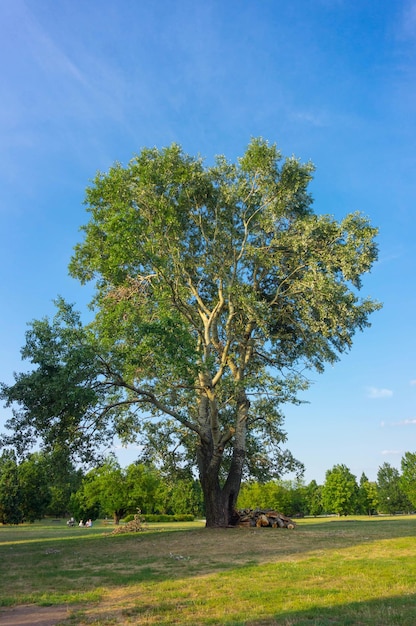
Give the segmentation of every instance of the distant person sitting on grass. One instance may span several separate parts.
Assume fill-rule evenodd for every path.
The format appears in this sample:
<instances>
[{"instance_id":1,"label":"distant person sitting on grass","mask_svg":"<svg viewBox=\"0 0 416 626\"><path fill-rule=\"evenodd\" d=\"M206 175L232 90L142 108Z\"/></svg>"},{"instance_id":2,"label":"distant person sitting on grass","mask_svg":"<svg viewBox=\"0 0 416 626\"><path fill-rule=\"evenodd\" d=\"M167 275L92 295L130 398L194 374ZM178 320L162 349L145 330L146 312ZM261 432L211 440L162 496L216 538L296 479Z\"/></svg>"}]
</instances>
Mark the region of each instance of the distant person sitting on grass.
<instances>
[{"instance_id":1,"label":"distant person sitting on grass","mask_svg":"<svg viewBox=\"0 0 416 626\"><path fill-rule=\"evenodd\" d=\"M88 527L92 527L92 520L90 519L86 522L85 526Z\"/></svg>"},{"instance_id":2,"label":"distant person sitting on grass","mask_svg":"<svg viewBox=\"0 0 416 626\"><path fill-rule=\"evenodd\" d=\"M82 518L79 523L79 527L83 527L84 525Z\"/></svg>"}]
</instances>

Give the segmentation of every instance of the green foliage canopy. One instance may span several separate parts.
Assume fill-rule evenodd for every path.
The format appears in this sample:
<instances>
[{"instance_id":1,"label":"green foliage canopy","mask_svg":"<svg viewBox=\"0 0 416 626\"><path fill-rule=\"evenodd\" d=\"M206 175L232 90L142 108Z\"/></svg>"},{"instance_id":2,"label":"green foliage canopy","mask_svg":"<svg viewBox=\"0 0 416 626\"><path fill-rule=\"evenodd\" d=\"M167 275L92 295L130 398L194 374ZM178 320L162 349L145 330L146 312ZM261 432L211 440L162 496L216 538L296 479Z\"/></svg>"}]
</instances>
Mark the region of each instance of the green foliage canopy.
<instances>
[{"instance_id":1,"label":"green foliage canopy","mask_svg":"<svg viewBox=\"0 0 416 626\"><path fill-rule=\"evenodd\" d=\"M303 372L312 368L320 371L351 346L355 332L368 326L369 315L380 307L374 300L358 298L362 275L369 271L377 256L376 231L360 213L352 213L339 222L329 215L315 215L307 188L315 168L294 158L283 159L276 146L255 138L235 165L219 156L212 167L205 167L202 160L185 154L177 144L163 150L145 149L125 167L117 164L106 173L97 175L86 197L90 219L70 264L70 273L84 283L95 280L94 321L85 327L71 307L59 300L56 320L33 322L23 353L35 366L35 371L17 376L15 385L2 387L3 398L20 406L9 423L18 445L40 436L48 446L58 439L88 459L96 448L116 434L125 442L150 429L159 433L158 424L170 419L173 448L189 450L188 458L197 463L207 509L207 524L227 524L236 501L243 472L271 477L301 466L281 445L285 440L281 404L297 401L297 392L308 384Z\"/></svg>"},{"instance_id":2,"label":"green foliage canopy","mask_svg":"<svg viewBox=\"0 0 416 626\"><path fill-rule=\"evenodd\" d=\"M400 484L403 491L412 505L413 509L416 509L416 453L406 452L401 460L401 468L402 472L400 480Z\"/></svg>"},{"instance_id":3,"label":"green foliage canopy","mask_svg":"<svg viewBox=\"0 0 416 626\"><path fill-rule=\"evenodd\" d=\"M399 470L386 462L380 466L377 475L378 493L379 499L380 511L387 513L393 514L396 512L411 511L411 504L404 491L402 488L401 479Z\"/></svg>"},{"instance_id":4,"label":"green foliage canopy","mask_svg":"<svg viewBox=\"0 0 416 626\"><path fill-rule=\"evenodd\" d=\"M359 513L365 513L371 515L377 512L379 502L377 484L376 482L369 481L366 475L363 473L360 479L359 490Z\"/></svg>"},{"instance_id":5,"label":"green foliage canopy","mask_svg":"<svg viewBox=\"0 0 416 626\"><path fill-rule=\"evenodd\" d=\"M322 490L322 502L324 510L329 513L335 513L339 515L347 515L356 512L358 503L358 487L356 478L346 466L342 464L338 464L326 472L326 478Z\"/></svg>"}]
</instances>

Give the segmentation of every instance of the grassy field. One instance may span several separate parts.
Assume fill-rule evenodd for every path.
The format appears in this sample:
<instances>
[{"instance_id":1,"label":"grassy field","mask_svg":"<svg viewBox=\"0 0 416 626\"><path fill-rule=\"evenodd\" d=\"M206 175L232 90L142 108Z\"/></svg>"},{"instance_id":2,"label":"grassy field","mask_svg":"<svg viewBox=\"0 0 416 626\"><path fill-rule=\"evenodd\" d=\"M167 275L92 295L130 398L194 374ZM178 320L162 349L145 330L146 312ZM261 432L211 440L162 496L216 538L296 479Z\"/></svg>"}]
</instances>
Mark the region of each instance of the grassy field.
<instances>
[{"instance_id":1,"label":"grassy field","mask_svg":"<svg viewBox=\"0 0 416 626\"><path fill-rule=\"evenodd\" d=\"M371 518L336 518L300 520L295 530L275 529L205 529L202 522L165 525L150 525L143 533L111 535L111 528L96 523L93 528L67 528L64 523L47 522L15 527L0 527L0 607L32 603L39 605L67 604L71 614L65 625L190 625L265 626L274 624L308 626L344 625L413 626L416 622L416 517L412 516Z\"/></svg>"}]
</instances>

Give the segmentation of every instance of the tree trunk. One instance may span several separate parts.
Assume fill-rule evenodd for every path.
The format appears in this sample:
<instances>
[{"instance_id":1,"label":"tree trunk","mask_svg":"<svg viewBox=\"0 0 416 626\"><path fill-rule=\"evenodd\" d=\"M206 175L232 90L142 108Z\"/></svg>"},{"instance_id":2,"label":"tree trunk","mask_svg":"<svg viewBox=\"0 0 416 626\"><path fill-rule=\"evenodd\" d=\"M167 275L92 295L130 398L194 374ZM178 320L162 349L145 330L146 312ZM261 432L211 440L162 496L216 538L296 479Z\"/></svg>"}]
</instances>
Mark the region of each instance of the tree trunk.
<instances>
[{"instance_id":1,"label":"tree trunk","mask_svg":"<svg viewBox=\"0 0 416 626\"><path fill-rule=\"evenodd\" d=\"M121 518L125 515L125 511L124 509L114 511L113 516L114 523L115 525L119 525Z\"/></svg>"},{"instance_id":2,"label":"tree trunk","mask_svg":"<svg viewBox=\"0 0 416 626\"><path fill-rule=\"evenodd\" d=\"M232 433L232 443L230 444L231 437L223 437L220 432L218 420L218 409L216 400L212 390L211 382L206 380L201 372L200 385L210 392L210 396L204 395L200 398L199 409L200 421L204 427L204 436L201 436L197 454L200 481L204 496L206 519L206 527L225 527L238 524L239 517L236 513L236 506L241 484L242 475L245 458L247 417L250 404L244 391L239 393L236 423ZM232 456L228 475L223 486L221 485L220 474L224 452L224 443L232 446Z\"/></svg>"},{"instance_id":3,"label":"tree trunk","mask_svg":"<svg viewBox=\"0 0 416 626\"><path fill-rule=\"evenodd\" d=\"M202 444L198 455L200 480L204 496L206 519L206 527L226 527L236 525L240 519L236 515L236 507L238 495L240 491L242 472L245 455L243 450L234 448L230 469L225 484L221 486L219 477L222 458L222 453L211 455L209 447Z\"/></svg>"},{"instance_id":4,"label":"tree trunk","mask_svg":"<svg viewBox=\"0 0 416 626\"><path fill-rule=\"evenodd\" d=\"M218 480L218 476L206 476L201 482L204 495L206 518L206 527L224 527L235 526L238 522L238 516L236 516L236 505L238 494L238 490L230 490L225 485L222 489ZM242 479L238 479L238 483Z\"/></svg>"},{"instance_id":5,"label":"tree trunk","mask_svg":"<svg viewBox=\"0 0 416 626\"><path fill-rule=\"evenodd\" d=\"M219 471L222 454L218 451L214 456L212 441L201 441L198 449L197 456L199 472L199 476L204 498L206 521L206 527L219 527L228 525L222 499L222 492L219 480Z\"/></svg>"},{"instance_id":6,"label":"tree trunk","mask_svg":"<svg viewBox=\"0 0 416 626\"><path fill-rule=\"evenodd\" d=\"M218 477L212 476L210 477L206 476L204 482L201 481L204 496L206 517L206 527L227 527L229 524L229 512L228 512L223 492L218 482Z\"/></svg>"}]
</instances>

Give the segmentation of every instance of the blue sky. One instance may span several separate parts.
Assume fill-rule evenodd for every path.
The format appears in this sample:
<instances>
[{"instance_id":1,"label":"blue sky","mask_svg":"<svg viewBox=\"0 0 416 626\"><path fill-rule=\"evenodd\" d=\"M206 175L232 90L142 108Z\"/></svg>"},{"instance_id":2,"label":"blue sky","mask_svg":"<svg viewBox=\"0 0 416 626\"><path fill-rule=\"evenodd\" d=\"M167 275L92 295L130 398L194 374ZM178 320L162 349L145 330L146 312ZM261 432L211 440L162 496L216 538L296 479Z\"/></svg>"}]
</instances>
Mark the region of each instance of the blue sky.
<instances>
[{"instance_id":1,"label":"blue sky","mask_svg":"<svg viewBox=\"0 0 416 626\"><path fill-rule=\"evenodd\" d=\"M372 327L356 337L352 351L322 375L312 375L313 385L303 397L309 404L285 409L289 448L306 466L305 480L323 482L327 470L337 463L345 463L358 478L363 471L373 480L381 463L387 462L398 468L404 451L416 451L416 349L415 320L416 76L416 0L356 0L239 0L218 1L70 0L0 0L0 242L0 381L12 382L12 372L28 368L19 358L28 321L54 313L52 301L59 293L83 309L91 294L68 276L67 267L74 246L80 239L79 227L86 222L83 191L98 170L106 171L115 160L125 163L144 146L164 146L177 141L188 152L211 161L215 154L224 154L231 160L242 154L252 135L276 142L284 154L315 162L317 170L311 188L316 213L329 213L340 219L348 212L360 210L379 228L380 260L364 281L363 293L384 302L384 308L372 317ZM135 459L135 449L120 454L123 463ZM0 427L8 414L0 408Z\"/></svg>"}]
</instances>

